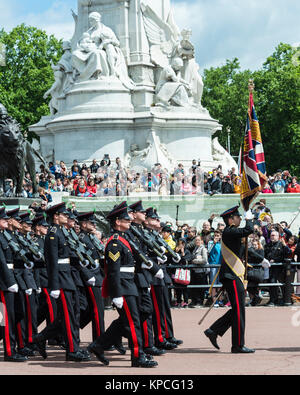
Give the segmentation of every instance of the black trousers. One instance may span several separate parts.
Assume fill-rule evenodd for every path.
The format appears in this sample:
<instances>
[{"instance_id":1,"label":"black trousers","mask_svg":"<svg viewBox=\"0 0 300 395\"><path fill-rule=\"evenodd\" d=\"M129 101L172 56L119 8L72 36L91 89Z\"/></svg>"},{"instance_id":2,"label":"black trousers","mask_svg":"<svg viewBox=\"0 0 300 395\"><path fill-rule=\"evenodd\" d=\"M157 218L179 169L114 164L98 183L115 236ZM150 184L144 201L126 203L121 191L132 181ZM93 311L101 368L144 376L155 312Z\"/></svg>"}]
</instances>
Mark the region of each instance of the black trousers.
<instances>
[{"instance_id":1,"label":"black trousers","mask_svg":"<svg viewBox=\"0 0 300 395\"><path fill-rule=\"evenodd\" d=\"M66 347L67 352L77 352L79 349L79 323L76 310L78 297L75 291L70 291L61 289L60 296L57 300L57 316L53 322L51 323L40 333L45 340L58 338L62 335L65 341Z\"/></svg>"},{"instance_id":2,"label":"black trousers","mask_svg":"<svg viewBox=\"0 0 300 395\"><path fill-rule=\"evenodd\" d=\"M19 350L33 343L33 336L37 334L38 330L37 311L37 297L36 292L37 291L33 290L31 295L26 294L25 291L20 290L18 295L19 299L19 303L20 303L25 314L24 318L20 320L17 320L17 324L18 340Z\"/></svg>"},{"instance_id":3,"label":"black trousers","mask_svg":"<svg viewBox=\"0 0 300 395\"><path fill-rule=\"evenodd\" d=\"M230 327L232 328L232 346L244 346L245 342L245 291L244 286L239 279L233 280L227 279L223 281L223 285L228 295L231 305L231 309L224 315L213 324L210 328L212 330L219 336L223 336Z\"/></svg>"},{"instance_id":4,"label":"black trousers","mask_svg":"<svg viewBox=\"0 0 300 395\"><path fill-rule=\"evenodd\" d=\"M86 297L88 302L88 306L85 311L81 311L80 320L80 328L82 329L88 325L92 320L92 335L93 341L97 339L101 334L105 332L104 313L104 305L101 290L102 289L98 287L94 287L90 286L91 287L86 287Z\"/></svg>"},{"instance_id":5,"label":"black trousers","mask_svg":"<svg viewBox=\"0 0 300 395\"><path fill-rule=\"evenodd\" d=\"M171 309L168 291L168 286L151 286L151 293L153 304L154 310L152 318L153 318L154 339L156 345L163 343L166 339L174 336L173 326L171 314Z\"/></svg>"},{"instance_id":6,"label":"black trousers","mask_svg":"<svg viewBox=\"0 0 300 395\"><path fill-rule=\"evenodd\" d=\"M140 323L140 316L138 306L138 297L134 296L123 296L124 301L122 309L117 309L119 316L116 320L113 321L109 327L94 343L105 349L110 347L115 344L119 343L120 339L120 336L128 338L129 347L131 351L131 358L133 359L138 358L145 353L143 353L143 344L141 328Z\"/></svg>"},{"instance_id":7,"label":"black trousers","mask_svg":"<svg viewBox=\"0 0 300 395\"><path fill-rule=\"evenodd\" d=\"M15 332L16 328L15 323L15 294L8 291L0 291L1 313L3 321L1 323L0 330L3 340L4 348L4 352L5 356L11 356L15 353L16 341L16 337Z\"/></svg>"},{"instance_id":8,"label":"black trousers","mask_svg":"<svg viewBox=\"0 0 300 395\"><path fill-rule=\"evenodd\" d=\"M47 288L43 288L41 293L38 296L38 301L37 318L38 326L45 320L46 320L47 324L49 324L53 322L57 316L57 309L56 300L50 296L50 290Z\"/></svg>"},{"instance_id":9,"label":"black trousers","mask_svg":"<svg viewBox=\"0 0 300 395\"><path fill-rule=\"evenodd\" d=\"M191 285L207 285L208 283L208 275L205 273L197 273L192 270L191 277ZM191 290L191 294L192 302L195 304L203 304L205 293L206 288L192 288Z\"/></svg>"}]
</instances>

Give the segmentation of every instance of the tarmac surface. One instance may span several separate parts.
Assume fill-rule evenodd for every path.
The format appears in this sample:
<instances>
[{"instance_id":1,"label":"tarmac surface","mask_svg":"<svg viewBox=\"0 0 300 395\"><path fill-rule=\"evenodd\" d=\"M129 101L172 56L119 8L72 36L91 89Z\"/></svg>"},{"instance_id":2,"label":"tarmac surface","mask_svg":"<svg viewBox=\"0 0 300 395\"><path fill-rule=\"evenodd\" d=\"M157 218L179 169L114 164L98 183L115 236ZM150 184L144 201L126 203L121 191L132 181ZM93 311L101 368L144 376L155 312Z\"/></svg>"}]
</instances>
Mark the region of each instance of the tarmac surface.
<instances>
[{"instance_id":1,"label":"tarmac surface","mask_svg":"<svg viewBox=\"0 0 300 395\"><path fill-rule=\"evenodd\" d=\"M40 356L32 358L27 363L3 363L3 347L0 343L0 375L104 375L112 378L116 375L128 376L141 375L173 375L232 375L294 375L300 373L300 306L293 306L287 307L248 307L246 313L246 346L257 349L255 353L247 355L231 354L231 333L230 329L222 338L217 338L221 351L216 350L203 333L216 319L226 312L227 308L214 308L200 327L197 322L206 312L206 308L184 309L172 309L176 338L184 340L183 344L176 349L168 352L164 355L156 358L159 363L159 367L150 369L131 368L129 350L124 357L115 351L105 353L111 363L108 367L104 366L93 357L91 362L77 363L65 361L65 352L58 347L48 347L48 359L44 361ZM81 347L85 348L91 340L91 328L90 326L81 331ZM113 311L106 311L106 327L117 317L117 313Z\"/></svg>"}]
</instances>

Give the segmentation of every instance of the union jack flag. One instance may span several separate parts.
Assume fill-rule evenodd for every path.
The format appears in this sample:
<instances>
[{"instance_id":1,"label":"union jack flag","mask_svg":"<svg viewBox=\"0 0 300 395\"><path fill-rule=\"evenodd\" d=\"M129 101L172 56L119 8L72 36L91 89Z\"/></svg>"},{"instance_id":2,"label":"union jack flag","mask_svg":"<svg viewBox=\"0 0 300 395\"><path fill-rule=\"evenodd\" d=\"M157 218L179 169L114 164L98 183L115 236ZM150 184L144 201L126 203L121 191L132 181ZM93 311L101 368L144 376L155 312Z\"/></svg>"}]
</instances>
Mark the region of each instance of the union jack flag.
<instances>
[{"instance_id":1,"label":"union jack flag","mask_svg":"<svg viewBox=\"0 0 300 395\"><path fill-rule=\"evenodd\" d=\"M255 110L252 90L249 96L249 104L246 129L245 134L244 141L242 165L241 201L245 211L248 211L250 204L264 187L267 181L265 159L259 123Z\"/></svg>"}]
</instances>

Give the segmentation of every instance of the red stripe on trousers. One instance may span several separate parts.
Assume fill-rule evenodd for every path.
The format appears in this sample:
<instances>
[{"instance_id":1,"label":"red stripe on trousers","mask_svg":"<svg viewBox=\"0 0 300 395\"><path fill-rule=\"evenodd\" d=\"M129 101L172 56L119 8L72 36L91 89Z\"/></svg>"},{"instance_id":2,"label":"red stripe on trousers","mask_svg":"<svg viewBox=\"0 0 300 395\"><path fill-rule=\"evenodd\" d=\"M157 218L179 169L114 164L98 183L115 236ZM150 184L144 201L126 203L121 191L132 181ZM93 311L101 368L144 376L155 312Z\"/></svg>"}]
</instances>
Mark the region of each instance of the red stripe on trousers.
<instances>
[{"instance_id":1,"label":"red stripe on trousers","mask_svg":"<svg viewBox=\"0 0 300 395\"><path fill-rule=\"evenodd\" d=\"M144 348L149 347L149 335L148 330L147 321L146 319L143 323L144 340Z\"/></svg>"},{"instance_id":2,"label":"red stripe on trousers","mask_svg":"<svg viewBox=\"0 0 300 395\"><path fill-rule=\"evenodd\" d=\"M68 308L65 296L63 291L61 288L60 293L61 298L64 314L65 322L66 326L67 336L69 344L69 350L70 352L74 352L74 347L72 335L70 322Z\"/></svg>"},{"instance_id":3,"label":"red stripe on trousers","mask_svg":"<svg viewBox=\"0 0 300 395\"><path fill-rule=\"evenodd\" d=\"M166 317L166 315L164 315L165 325L166 338L168 339L170 336L169 335L167 322Z\"/></svg>"},{"instance_id":4,"label":"red stripe on trousers","mask_svg":"<svg viewBox=\"0 0 300 395\"><path fill-rule=\"evenodd\" d=\"M50 296L47 289L45 288L43 288L43 292L45 293L46 297L46 302L48 307L49 315L50 322L53 323L54 319L54 314L53 307L52 305Z\"/></svg>"},{"instance_id":5,"label":"red stripe on trousers","mask_svg":"<svg viewBox=\"0 0 300 395\"><path fill-rule=\"evenodd\" d=\"M162 334L161 326L160 315L159 309L155 293L154 288L155 287L151 286L151 290L153 301L154 308L156 316L156 319L158 328L158 338L159 342L163 343L164 341Z\"/></svg>"},{"instance_id":6,"label":"red stripe on trousers","mask_svg":"<svg viewBox=\"0 0 300 395\"><path fill-rule=\"evenodd\" d=\"M17 323L17 330L19 343L19 347L20 349L24 348L23 338L22 333L21 323L19 323L21 322Z\"/></svg>"},{"instance_id":7,"label":"red stripe on trousers","mask_svg":"<svg viewBox=\"0 0 300 395\"><path fill-rule=\"evenodd\" d=\"M4 335L6 347L6 352L7 356L11 356L12 354L10 341L9 330L9 323L8 319L6 303L5 298L3 291L0 291L2 305L4 306L4 314L5 322Z\"/></svg>"},{"instance_id":8,"label":"red stripe on trousers","mask_svg":"<svg viewBox=\"0 0 300 395\"><path fill-rule=\"evenodd\" d=\"M27 312L27 318L28 336L28 342L31 343L32 343L32 316L30 303L29 299L29 295L26 294L26 298Z\"/></svg>"},{"instance_id":9,"label":"red stripe on trousers","mask_svg":"<svg viewBox=\"0 0 300 395\"><path fill-rule=\"evenodd\" d=\"M234 280L233 283L235 294L237 307L237 311L238 327L238 342L240 346L241 344L241 333L240 316L240 308L238 296L236 284L236 280Z\"/></svg>"},{"instance_id":10,"label":"red stripe on trousers","mask_svg":"<svg viewBox=\"0 0 300 395\"><path fill-rule=\"evenodd\" d=\"M97 337L99 337L101 333L100 328L99 320L99 316L97 304L95 298L95 296L93 292L91 287L88 287L88 289L93 306L94 314L94 318L95 322L96 330Z\"/></svg>"},{"instance_id":11,"label":"red stripe on trousers","mask_svg":"<svg viewBox=\"0 0 300 395\"><path fill-rule=\"evenodd\" d=\"M132 319L129 308L126 301L124 297L123 298L123 306L129 322L131 332L134 348L134 357L137 358L139 357L139 349L137 337L133 320Z\"/></svg>"}]
</instances>

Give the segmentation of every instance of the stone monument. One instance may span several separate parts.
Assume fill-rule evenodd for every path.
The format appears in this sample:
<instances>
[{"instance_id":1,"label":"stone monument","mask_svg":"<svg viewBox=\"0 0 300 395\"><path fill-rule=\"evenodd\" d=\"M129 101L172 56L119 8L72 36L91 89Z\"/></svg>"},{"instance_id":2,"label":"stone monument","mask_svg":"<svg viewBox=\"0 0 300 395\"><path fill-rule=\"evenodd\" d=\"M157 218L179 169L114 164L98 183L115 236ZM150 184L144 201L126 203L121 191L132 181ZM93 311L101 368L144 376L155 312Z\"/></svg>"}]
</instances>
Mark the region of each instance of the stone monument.
<instances>
[{"instance_id":1,"label":"stone monument","mask_svg":"<svg viewBox=\"0 0 300 395\"><path fill-rule=\"evenodd\" d=\"M203 166L210 169L223 161L214 162L212 147L212 135L222 127L201 104L203 84L195 57L195 49L191 41L192 32L188 29L180 31L174 20L170 0L78 0L78 13L73 12L75 30L72 39L63 44L64 53L57 65L52 65L55 81L45 97L51 96L50 107L51 116L42 118L38 124L33 125L29 128L40 136L41 151L44 157L50 160L63 160L70 164L75 157L78 161L101 160L105 154L125 160L128 165L142 166L148 169L157 161L168 167L176 163L190 164L192 159L200 159Z\"/></svg>"}]
</instances>

